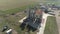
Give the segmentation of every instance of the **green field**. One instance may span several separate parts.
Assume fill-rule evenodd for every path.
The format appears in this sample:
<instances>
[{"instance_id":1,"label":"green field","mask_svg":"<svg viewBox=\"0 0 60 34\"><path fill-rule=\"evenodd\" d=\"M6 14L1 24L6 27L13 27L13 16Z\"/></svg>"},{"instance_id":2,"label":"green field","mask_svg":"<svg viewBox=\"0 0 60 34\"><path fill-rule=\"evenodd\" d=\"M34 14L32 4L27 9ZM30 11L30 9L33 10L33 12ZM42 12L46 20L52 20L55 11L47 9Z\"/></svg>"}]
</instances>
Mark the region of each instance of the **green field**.
<instances>
[{"instance_id":1,"label":"green field","mask_svg":"<svg viewBox=\"0 0 60 34\"><path fill-rule=\"evenodd\" d=\"M32 3L34 3L40 1L40 0L35 1L37 0L0 0L0 10L5 10L9 9L18 8L23 6L30 5Z\"/></svg>"},{"instance_id":2,"label":"green field","mask_svg":"<svg viewBox=\"0 0 60 34\"><path fill-rule=\"evenodd\" d=\"M55 17L49 16L47 20L46 25L44 32L44 34L58 34L58 30L57 26L56 19Z\"/></svg>"},{"instance_id":3,"label":"green field","mask_svg":"<svg viewBox=\"0 0 60 34\"><path fill-rule=\"evenodd\" d=\"M0 0L0 10L5 10L17 8L27 5L31 4L32 3L40 2L51 3L55 3L60 4L59 2L60 0L55 1L57 0L53 1L55 0Z\"/></svg>"},{"instance_id":4,"label":"green field","mask_svg":"<svg viewBox=\"0 0 60 34\"><path fill-rule=\"evenodd\" d=\"M40 2L51 3L55 3L59 4L59 2L60 0L55 1L57 0L53 1L55 0L0 0L0 10L4 10L17 8L27 5L31 4L32 3Z\"/></svg>"},{"instance_id":5,"label":"green field","mask_svg":"<svg viewBox=\"0 0 60 34\"><path fill-rule=\"evenodd\" d=\"M29 7L32 7L37 4L37 1L35 0L0 0L0 13L8 14L15 13L22 11Z\"/></svg>"}]
</instances>

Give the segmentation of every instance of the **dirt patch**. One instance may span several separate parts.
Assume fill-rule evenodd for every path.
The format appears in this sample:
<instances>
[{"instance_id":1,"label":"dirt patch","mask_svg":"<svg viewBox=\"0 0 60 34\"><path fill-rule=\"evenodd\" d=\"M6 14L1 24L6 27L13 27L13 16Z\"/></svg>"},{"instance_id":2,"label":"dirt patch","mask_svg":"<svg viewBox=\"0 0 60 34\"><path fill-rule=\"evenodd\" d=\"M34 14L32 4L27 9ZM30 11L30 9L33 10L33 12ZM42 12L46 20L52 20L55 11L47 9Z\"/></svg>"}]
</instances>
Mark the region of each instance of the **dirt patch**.
<instances>
[{"instance_id":1,"label":"dirt patch","mask_svg":"<svg viewBox=\"0 0 60 34\"><path fill-rule=\"evenodd\" d=\"M14 30L13 29L12 34L19 34Z\"/></svg>"}]
</instances>

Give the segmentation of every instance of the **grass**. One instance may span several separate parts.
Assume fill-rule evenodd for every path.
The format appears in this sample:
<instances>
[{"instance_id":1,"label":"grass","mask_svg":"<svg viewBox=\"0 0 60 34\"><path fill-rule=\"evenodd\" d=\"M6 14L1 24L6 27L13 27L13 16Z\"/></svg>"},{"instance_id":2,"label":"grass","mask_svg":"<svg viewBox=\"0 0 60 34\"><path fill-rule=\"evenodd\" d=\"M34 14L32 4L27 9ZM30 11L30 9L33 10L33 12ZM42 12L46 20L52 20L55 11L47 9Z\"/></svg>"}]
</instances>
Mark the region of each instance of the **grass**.
<instances>
[{"instance_id":1,"label":"grass","mask_svg":"<svg viewBox=\"0 0 60 34\"><path fill-rule=\"evenodd\" d=\"M26 8L35 6L37 3L35 4L36 3L32 3L29 5L25 5L21 7L12 9L4 10L0 10L0 13L9 14L15 13L25 10Z\"/></svg>"},{"instance_id":2,"label":"grass","mask_svg":"<svg viewBox=\"0 0 60 34\"><path fill-rule=\"evenodd\" d=\"M21 12L22 13L19 17L19 15L14 16L16 15L9 15L6 17L5 18L6 14L5 16L0 16L1 20L0 18L1 21L0 22L0 33L2 30L3 26L7 25L8 27L14 29L18 34L20 31L20 26L19 28L20 25L19 20L26 16L26 14ZM18 33L18 31L19 31L19 32Z\"/></svg>"},{"instance_id":3,"label":"grass","mask_svg":"<svg viewBox=\"0 0 60 34\"><path fill-rule=\"evenodd\" d=\"M0 0L0 10L5 10L17 8L27 5L30 5L31 3L35 3L41 0L36 0L38 1L34 0Z\"/></svg>"},{"instance_id":4,"label":"grass","mask_svg":"<svg viewBox=\"0 0 60 34\"><path fill-rule=\"evenodd\" d=\"M52 16L49 16L47 20L46 25L44 32L44 34L58 34L58 30L56 20L56 18Z\"/></svg>"}]
</instances>

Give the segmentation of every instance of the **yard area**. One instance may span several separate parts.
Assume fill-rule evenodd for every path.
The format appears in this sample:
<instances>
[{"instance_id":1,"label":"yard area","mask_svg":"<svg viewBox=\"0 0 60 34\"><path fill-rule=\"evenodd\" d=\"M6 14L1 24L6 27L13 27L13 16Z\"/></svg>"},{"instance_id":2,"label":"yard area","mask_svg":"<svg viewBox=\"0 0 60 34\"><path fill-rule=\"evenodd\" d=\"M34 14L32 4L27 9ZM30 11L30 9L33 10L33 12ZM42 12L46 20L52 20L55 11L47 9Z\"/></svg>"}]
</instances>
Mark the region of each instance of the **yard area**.
<instances>
[{"instance_id":1,"label":"yard area","mask_svg":"<svg viewBox=\"0 0 60 34\"><path fill-rule=\"evenodd\" d=\"M52 16L49 16L47 20L46 25L44 32L44 34L59 34L58 31L56 20L56 18Z\"/></svg>"},{"instance_id":2,"label":"yard area","mask_svg":"<svg viewBox=\"0 0 60 34\"><path fill-rule=\"evenodd\" d=\"M18 21L27 15L25 13L22 12L16 13L13 16L12 14L4 14L2 13L2 14L0 14L0 34L5 32L1 32L3 27L3 26L7 25L10 28L14 29L17 32L18 30L16 30L20 28L19 25L21 24ZM19 27L19 28L18 27Z\"/></svg>"}]
</instances>

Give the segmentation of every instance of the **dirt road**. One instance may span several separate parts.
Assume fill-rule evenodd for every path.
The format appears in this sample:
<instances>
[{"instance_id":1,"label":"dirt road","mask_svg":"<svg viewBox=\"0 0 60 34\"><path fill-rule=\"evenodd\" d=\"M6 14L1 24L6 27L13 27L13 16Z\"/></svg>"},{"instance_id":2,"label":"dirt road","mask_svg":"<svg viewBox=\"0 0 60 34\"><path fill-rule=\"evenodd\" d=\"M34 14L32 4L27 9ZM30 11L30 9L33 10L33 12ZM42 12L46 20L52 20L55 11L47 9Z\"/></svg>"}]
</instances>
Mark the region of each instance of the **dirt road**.
<instances>
[{"instance_id":1,"label":"dirt road","mask_svg":"<svg viewBox=\"0 0 60 34\"><path fill-rule=\"evenodd\" d=\"M55 14L57 23L59 34L60 34L60 16L58 16L60 11L60 10L55 10L55 12L56 16Z\"/></svg>"}]
</instances>

